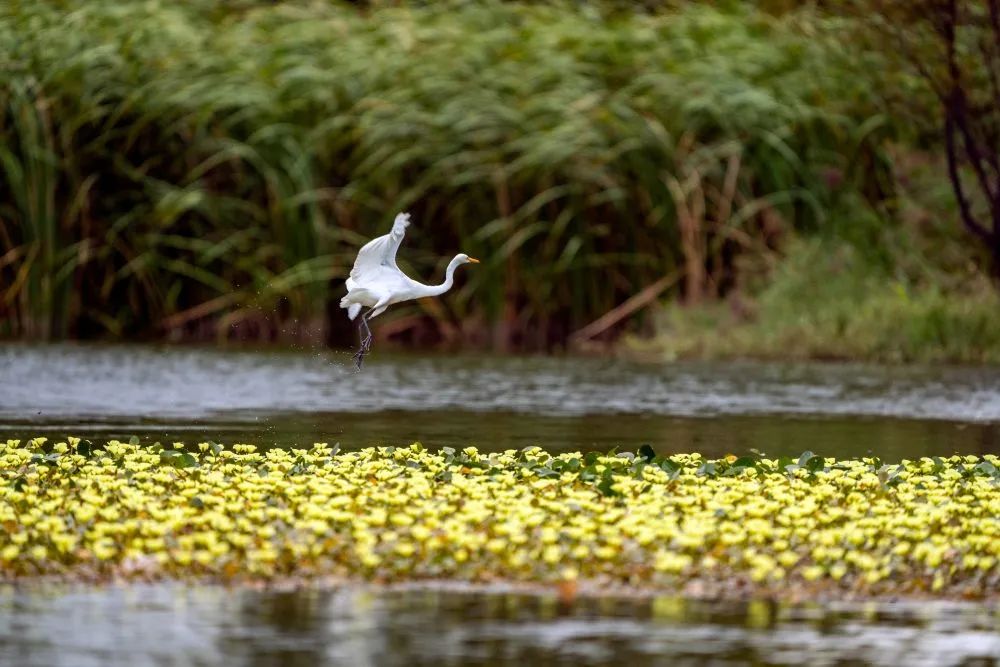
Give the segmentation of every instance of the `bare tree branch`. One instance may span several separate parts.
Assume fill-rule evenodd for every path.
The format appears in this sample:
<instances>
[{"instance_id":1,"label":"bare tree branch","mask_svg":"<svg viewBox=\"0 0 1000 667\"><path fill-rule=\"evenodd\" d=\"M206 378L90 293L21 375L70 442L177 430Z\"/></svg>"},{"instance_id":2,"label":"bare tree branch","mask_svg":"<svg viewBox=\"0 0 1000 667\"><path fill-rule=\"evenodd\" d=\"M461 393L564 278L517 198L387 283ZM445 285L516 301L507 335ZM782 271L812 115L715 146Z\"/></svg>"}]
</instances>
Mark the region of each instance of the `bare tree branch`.
<instances>
[{"instance_id":1,"label":"bare tree branch","mask_svg":"<svg viewBox=\"0 0 1000 667\"><path fill-rule=\"evenodd\" d=\"M857 0L871 14L869 23L884 42L890 62L898 55L938 99L944 115L943 133L948 173L963 225L974 238L990 251L993 275L1000 281L1000 0Z\"/></svg>"},{"instance_id":2,"label":"bare tree branch","mask_svg":"<svg viewBox=\"0 0 1000 667\"><path fill-rule=\"evenodd\" d=\"M945 115L945 144L949 177L954 190L963 222L968 229L982 240L989 242L992 238L989 230L978 222L973 215L970 204L966 195L958 167L957 149L955 139L955 129L950 108Z\"/></svg>"}]
</instances>

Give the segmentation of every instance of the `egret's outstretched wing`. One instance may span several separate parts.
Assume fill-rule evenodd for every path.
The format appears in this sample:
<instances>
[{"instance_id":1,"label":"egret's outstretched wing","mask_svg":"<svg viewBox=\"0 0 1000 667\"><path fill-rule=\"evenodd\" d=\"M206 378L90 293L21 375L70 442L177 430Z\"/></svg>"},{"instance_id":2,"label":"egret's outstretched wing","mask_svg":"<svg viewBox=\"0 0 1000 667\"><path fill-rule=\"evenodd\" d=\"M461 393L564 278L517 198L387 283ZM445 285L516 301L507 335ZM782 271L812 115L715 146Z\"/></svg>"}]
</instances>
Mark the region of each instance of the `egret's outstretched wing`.
<instances>
[{"instance_id":1,"label":"egret's outstretched wing","mask_svg":"<svg viewBox=\"0 0 1000 667\"><path fill-rule=\"evenodd\" d=\"M367 276L376 276L385 268L399 271L395 259L399 247L404 237L406 228L409 224L409 213L400 213L396 217L390 233L372 240L363 246L360 250L350 274L350 279L359 284L363 284Z\"/></svg>"}]
</instances>

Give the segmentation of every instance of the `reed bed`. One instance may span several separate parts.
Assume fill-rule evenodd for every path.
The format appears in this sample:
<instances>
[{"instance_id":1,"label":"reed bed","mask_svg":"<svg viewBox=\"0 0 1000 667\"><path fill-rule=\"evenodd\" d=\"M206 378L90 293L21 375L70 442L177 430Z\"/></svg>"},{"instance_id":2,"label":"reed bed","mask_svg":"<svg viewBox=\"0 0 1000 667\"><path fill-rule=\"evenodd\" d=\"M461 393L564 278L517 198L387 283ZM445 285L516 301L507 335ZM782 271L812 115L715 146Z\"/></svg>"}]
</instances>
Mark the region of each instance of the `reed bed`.
<instances>
[{"instance_id":1,"label":"reed bed","mask_svg":"<svg viewBox=\"0 0 1000 667\"><path fill-rule=\"evenodd\" d=\"M886 180L880 140L889 128L871 96L875 67L837 43L845 24L805 8L774 17L749 8L717 9L695 3L653 14L601 13L593 7L483 2L359 9L327 2L281 4L95 0L78 2L4 2L0 14L0 334L33 337L199 336L277 338L284 331L321 331L357 248L405 208L415 215L403 266L421 279L431 277L459 249L487 260L453 296L394 323L400 333L432 320L437 335L494 345L545 347L674 271L685 276L669 289L695 302L732 286L739 256L767 254L787 231L817 228L840 201Z\"/></svg>"},{"instance_id":2,"label":"reed bed","mask_svg":"<svg viewBox=\"0 0 1000 667\"><path fill-rule=\"evenodd\" d=\"M549 455L537 447L486 455L473 448L430 452L418 444L341 452L322 443L305 449L259 451L252 445L222 446L208 441L191 448L112 441L100 449L76 438L51 444L42 438L0 444L0 578L62 577L71 579L176 578L254 582L278 579L403 581L417 579L529 582L575 586L577 582L623 584L647 590L690 590L709 583L723 595L766 591L779 596L913 594L995 598L1000 586L1000 461L995 455L922 458L888 465L876 458L838 460L805 453L797 459L727 458L705 461L697 453L660 457L647 445L635 453Z\"/></svg>"}]
</instances>

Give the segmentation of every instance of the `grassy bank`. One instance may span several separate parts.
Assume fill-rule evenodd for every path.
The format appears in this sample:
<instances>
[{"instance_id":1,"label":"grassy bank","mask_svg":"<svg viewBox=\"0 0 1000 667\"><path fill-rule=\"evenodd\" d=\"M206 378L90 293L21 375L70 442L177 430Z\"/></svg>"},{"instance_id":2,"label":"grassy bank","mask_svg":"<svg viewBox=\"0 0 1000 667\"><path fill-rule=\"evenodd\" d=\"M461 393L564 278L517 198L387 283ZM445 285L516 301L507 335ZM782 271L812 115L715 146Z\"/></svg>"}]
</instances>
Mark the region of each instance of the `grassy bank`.
<instances>
[{"instance_id":1,"label":"grassy bank","mask_svg":"<svg viewBox=\"0 0 1000 667\"><path fill-rule=\"evenodd\" d=\"M681 267L690 269L682 289L706 295L733 283L737 257L762 253L791 230L816 230L844 197L879 199L892 189L881 139L896 130L873 96L880 69L868 54L843 49L845 24L806 7L775 16L738 2L722 9L684 2L654 14L622 12L602 16L596 7L486 2L360 9L336 3L90 2L5 2L0 14L0 286L0 336L162 338L319 336L340 314L329 314L357 248L405 208L415 215L402 264L417 277L431 277L460 249L485 260L447 300L387 315L401 336L462 339L479 345L545 347L619 304L644 286Z\"/></svg>"},{"instance_id":2,"label":"grassy bank","mask_svg":"<svg viewBox=\"0 0 1000 667\"><path fill-rule=\"evenodd\" d=\"M805 454L795 461L729 457L709 462L694 454L662 458L645 446L635 455L564 454L553 457L536 448L482 456L475 450L428 452L418 445L341 453L321 443L307 449L256 451L253 446L204 443L190 450L114 442L99 450L77 440L51 444L39 440L0 443L0 518L6 530L0 540L0 576L10 579L50 575L84 579L169 577L243 581L288 577L307 580L322 577L392 581L433 578L563 584L600 581L675 591L695 581L731 583L730 594L751 589L788 597L802 594L928 594L991 597L1000 589L999 461L994 456L922 459L887 465L876 459L837 460Z\"/></svg>"},{"instance_id":3,"label":"grassy bank","mask_svg":"<svg viewBox=\"0 0 1000 667\"><path fill-rule=\"evenodd\" d=\"M810 239L791 243L788 256L775 265L773 273L758 291L695 307L667 304L657 316L656 333L652 338L630 338L623 348L669 358L752 358L782 360L856 360L886 363L1000 363L1000 296L991 282L978 270L968 270L930 281L915 280L900 272L875 269L855 246Z\"/></svg>"}]
</instances>

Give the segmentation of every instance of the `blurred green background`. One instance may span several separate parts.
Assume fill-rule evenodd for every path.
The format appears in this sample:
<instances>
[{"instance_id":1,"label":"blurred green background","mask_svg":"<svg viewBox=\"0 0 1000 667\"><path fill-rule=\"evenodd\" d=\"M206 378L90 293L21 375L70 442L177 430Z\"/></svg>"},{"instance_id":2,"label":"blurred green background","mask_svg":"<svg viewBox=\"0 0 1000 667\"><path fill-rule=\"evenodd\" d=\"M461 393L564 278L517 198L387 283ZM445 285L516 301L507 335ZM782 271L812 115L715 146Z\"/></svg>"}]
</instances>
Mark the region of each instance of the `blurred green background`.
<instances>
[{"instance_id":1,"label":"blurred green background","mask_svg":"<svg viewBox=\"0 0 1000 667\"><path fill-rule=\"evenodd\" d=\"M461 250L484 260L481 266L459 273L459 287L445 297L391 310L380 319L377 336L409 346L457 345L502 351L545 350L615 344L669 357L724 356L849 358L894 361L1000 361L1000 312L989 248L963 227L948 174L941 113L932 89L886 36L886 2L463 2L344 4L333 2L54 0L7 1L0 8L0 337L40 340L69 338L353 344L355 333L337 304L356 251L368 238L387 232L396 211L411 210L414 222L400 255L400 266L418 280L437 283L450 256ZM914 49L933 55L934 36L902 26Z\"/></svg>"}]
</instances>

